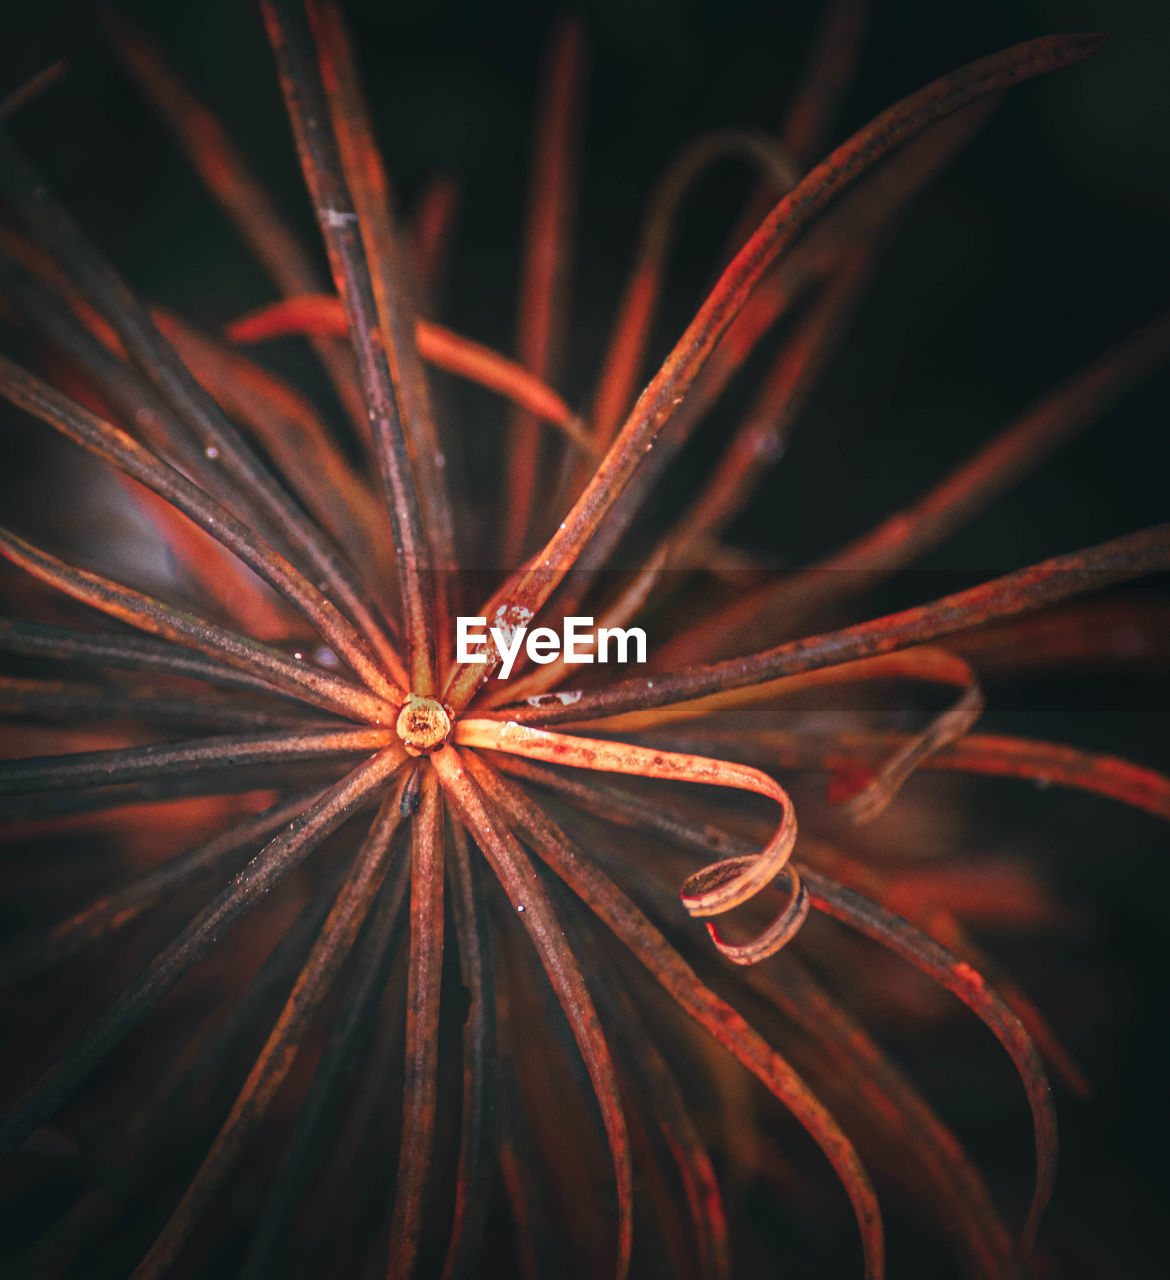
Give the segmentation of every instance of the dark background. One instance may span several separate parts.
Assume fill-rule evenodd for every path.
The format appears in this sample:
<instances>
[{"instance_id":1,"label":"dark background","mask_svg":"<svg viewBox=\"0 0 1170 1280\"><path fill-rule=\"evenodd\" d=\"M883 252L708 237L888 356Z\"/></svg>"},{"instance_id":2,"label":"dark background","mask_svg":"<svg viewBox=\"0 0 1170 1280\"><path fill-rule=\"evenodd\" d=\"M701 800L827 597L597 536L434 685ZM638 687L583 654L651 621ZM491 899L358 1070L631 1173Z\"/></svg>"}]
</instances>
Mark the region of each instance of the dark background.
<instances>
[{"instance_id":1,"label":"dark background","mask_svg":"<svg viewBox=\"0 0 1170 1280\"><path fill-rule=\"evenodd\" d=\"M961 160L911 208L839 359L799 428L785 464L733 531L740 544L795 565L842 542L909 498L1057 380L1166 305L1170 265L1170 7L1156 0L991 0L966 6L897 0L875 5L858 81L847 99L835 140L908 91L973 57L1050 30L1105 29L1110 41L1088 64L1016 90ZM1035 825L1035 852L1072 902L1100 901L1098 923L1084 936L1042 950L1014 943L1031 985L1099 1089L1089 1107L1060 1099L1066 1157L1046 1236L1069 1276L1165 1274L1167 1018L1165 832L1151 818L1087 796L1021 795L995 790L996 826ZM707 127L774 128L784 111L819 14L815 4L601 0L584 7L592 51L566 395L585 401L652 182L679 146ZM437 170L462 182L458 240L443 318L470 335L508 349L514 329L514 300L537 60L553 9L542 5L366 3L349 6L391 171L406 209ZM73 4L3 5L0 93L64 54L69 76L21 113L14 130L135 285L210 328L271 296L268 284ZM986 576L1167 518L1166 376L1154 380L892 586L880 602L893 606L929 598L974 572ZM125 4L125 10L154 35L217 112L308 239L312 228L257 14L236 0L193 5ZM1151 677L1033 681L993 696L989 726L1075 742L1166 768L1166 681ZM695 193L684 214L656 350L665 353L709 283L713 259L750 181L730 164ZM691 478L684 468L665 490L663 511ZM707 436L735 421L736 394Z\"/></svg>"}]
</instances>

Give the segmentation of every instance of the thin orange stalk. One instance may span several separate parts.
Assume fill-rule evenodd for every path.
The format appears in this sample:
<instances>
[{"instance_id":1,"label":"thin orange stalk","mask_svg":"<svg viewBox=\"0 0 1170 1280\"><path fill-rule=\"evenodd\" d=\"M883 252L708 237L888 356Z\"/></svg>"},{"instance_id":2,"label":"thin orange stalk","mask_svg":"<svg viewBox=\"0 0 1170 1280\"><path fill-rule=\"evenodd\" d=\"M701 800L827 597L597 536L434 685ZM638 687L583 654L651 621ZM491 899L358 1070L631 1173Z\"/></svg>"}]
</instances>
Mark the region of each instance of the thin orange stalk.
<instances>
[{"instance_id":1,"label":"thin orange stalk","mask_svg":"<svg viewBox=\"0 0 1170 1280\"><path fill-rule=\"evenodd\" d=\"M495 720L462 720L456 725L455 740L459 745L494 750L573 767L745 790L770 798L783 808L783 817L772 839L758 855L717 862L688 878L679 894L689 914L701 918L723 914L742 905L773 882L785 869L797 837L796 813L786 792L765 773L732 762L544 731ZM798 876L791 876L791 903L757 940L740 946L725 942L709 919L707 929L721 953L740 964L754 963L784 946L798 930L807 911Z\"/></svg>"},{"instance_id":2,"label":"thin orange stalk","mask_svg":"<svg viewBox=\"0 0 1170 1280\"><path fill-rule=\"evenodd\" d=\"M516 353L520 364L545 382L555 381L567 334L567 307L572 231L575 211L577 154L581 116L581 88L584 72L585 50L582 28L575 19L565 18L556 26L548 52L538 106L532 186L530 190L518 317ZM511 416L505 453L505 483L510 499L501 528L501 552L506 565L520 561L536 494L541 436L531 413L519 409Z\"/></svg>"},{"instance_id":3,"label":"thin orange stalk","mask_svg":"<svg viewBox=\"0 0 1170 1280\"><path fill-rule=\"evenodd\" d=\"M559 395L542 380L515 361L440 324L420 317L416 322L415 335L420 355L433 365L503 395L533 415L561 430L577 447L590 454L597 452L594 442L578 418ZM234 342L248 344L292 334L345 333L347 329L342 301L328 293L291 297L253 310L227 325L226 336Z\"/></svg>"},{"instance_id":4,"label":"thin orange stalk","mask_svg":"<svg viewBox=\"0 0 1170 1280\"><path fill-rule=\"evenodd\" d=\"M531 864L508 827L499 820L454 747L443 746L430 757L448 800L478 843L527 930L570 1025L593 1084L609 1142L616 1182L619 1213L616 1274L619 1280L627 1276L632 1246L633 1217L632 1212L633 1180L627 1133L611 1057L583 976L564 940L553 910Z\"/></svg>"}]
</instances>

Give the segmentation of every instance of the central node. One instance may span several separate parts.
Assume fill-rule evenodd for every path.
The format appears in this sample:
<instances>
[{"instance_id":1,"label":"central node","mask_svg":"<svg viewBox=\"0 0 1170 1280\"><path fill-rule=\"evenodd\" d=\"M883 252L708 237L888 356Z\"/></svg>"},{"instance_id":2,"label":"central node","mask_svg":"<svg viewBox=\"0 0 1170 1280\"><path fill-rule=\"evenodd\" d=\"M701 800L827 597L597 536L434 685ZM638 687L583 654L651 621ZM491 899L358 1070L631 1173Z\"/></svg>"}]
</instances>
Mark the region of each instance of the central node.
<instances>
[{"instance_id":1,"label":"central node","mask_svg":"<svg viewBox=\"0 0 1170 1280\"><path fill-rule=\"evenodd\" d=\"M452 730L451 716L436 699L410 693L401 710L396 725L396 731L407 752L412 755L421 755L443 745Z\"/></svg>"}]
</instances>

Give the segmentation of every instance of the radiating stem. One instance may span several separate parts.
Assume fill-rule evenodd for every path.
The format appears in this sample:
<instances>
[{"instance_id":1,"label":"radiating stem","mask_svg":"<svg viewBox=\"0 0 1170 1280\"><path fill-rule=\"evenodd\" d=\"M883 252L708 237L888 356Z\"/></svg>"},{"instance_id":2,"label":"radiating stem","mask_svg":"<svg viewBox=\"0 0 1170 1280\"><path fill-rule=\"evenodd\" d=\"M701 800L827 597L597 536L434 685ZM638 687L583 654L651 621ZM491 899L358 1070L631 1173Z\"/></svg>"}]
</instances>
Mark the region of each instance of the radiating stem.
<instances>
[{"instance_id":1,"label":"radiating stem","mask_svg":"<svg viewBox=\"0 0 1170 1280\"><path fill-rule=\"evenodd\" d=\"M977 971L909 923L853 891L808 870L805 877L817 908L853 927L909 961L948 988L974 1011L1003 1044L1016 1066L1027 1092L1035 1129L1037 1171L1033 1200L1019 1240L1019 1256L1026 1256L1031 1249L1055 1180L1057 1145L1056 1116L1048 1081L1034 1044L1022 1024Z\"/></svg>"},{"instance_id":2,"label":"radiating stem","mask_svg":"<svg viewBox=\"0 0 1170 1280\"><path fill-rule=\"evenodd\" d=\"M358 808L378 793L402 764L404 752L393 746L378 753L321 794L320 798L252 859L208 906L203 909L70 1047L17 1104L0 1125L0 1152L11 1152L59 1108L178 981L197 962L222 938L229 928Z\"/></svg>"},{"instance_id":3,"label":"radiating stem","mask_svg":"<svg viewBox=\"0 0 1170 1280\"><path fill-rule=\"evenodd\" d=\"M492 939L479 862L473 859L466 830L452 814L453 839L449 862L454 914L458 932L461 977L471 999L463 1036L463 1092L460 1151L457 1170L454 1213L442 1280L465 1280L476 1272L493 1186L496 1155L498 1084L496 1010Z\"/></svg>"},{"instance_id":4,"label":"radiating stem","mask_svg":"<svg viewBox=\"0 0 1170 1280\"><path fill-rule=\"evenodd\" d=\"M746 628L759 631L780 618L787 627L859 590L867 590L942 541L1067 441L1094 424L1132 385L1164 365L1170 355L1170 314L1164 314L1102 355L997 434L907 508L885 518L877 526L805 570L748 593L730 605L718 621L691 630L661 651L665 665L702 660L727 648L727 638Z\"/></svg>"},{"instance_id":5,"label":"radiating stem","mask_svg":"<svg viewBox=\"0 0 1170 1280\"><path fill-rule=\"evenodd\" d=\"M1050 559L931 603L825 634L783 644L757 654L652 677L628 679L597 692L583 691L579 699L536 707L502 708L499 714L518 724L552 724L590 719L675 702L894 651L1003 618L1049 606L1082 593L1132 580L1170 567L1170 525L1163 524L1078 552Z\"/></svg>"},{"instance_id":6,"label":"radiating stem","mask_svg":"<svg viewBox=\"0 0 1170 1280\"><path fill-rule=\"evenodd\" d=\"M115 53L160 114L202 179L273 281L287 295L313 292L321 286L319 272L226 132L220 120L191 91L153 45L119 13L102 5L97 14ZM354 380L352 358L345 344L336 338L322 335L311 339L335 391L361 436L368 438L369 429L364 407Z\"/></svg>"},{"instance_id":7,"label":"radiating stem","mask_svg":"<svg viewBox=\"0 0 1170 1280\"><path fill-rule=\"evenodd\" d=\"M545 382L555 382L568 333L568 293L575 212L582 91L585 59L584 38L579 21L563 17L554 29L546 53L536 117L537 122L519 298L516 352L520 364ZM510 418L505 453L504 485L509 498L500 530L502 562L509 566L520 562L536 505L542 435L531 414L517 409Z\"/></svg>"},{"instance_id":8,"label":"radiating stem","mask_svg":"<svg viewBox=\"0 0 1170 1280\"><path fill-rule=\"evenodd\" d=\"M757 396L726 447L720 460L693 503L664 539L673 565L686 567L695 546L707 537L718 537L750 499L766 471L784 455L792 430L847 329L848 322L870 278L875 253L872 247L848 257L811 305L795 334L785 341Z\"/></svg>"},{"instance_id":9,"label":"radiating stem","mask_svg":"<svg viewBox=\"0 0 1170 1280\"><path fill-rule=\"evenodd\" d=\"M390 186L378 148L358 74L353 49L338 6L331 0L308 0L320 69L346 184L352 197L369 269L383 345L412 466L417 473L421 517L430 550L430 567L438 572L434 590L437 612L433 622L437 649L450 631L452 572L456 564L454 517L440 438L432 410L430 389L417 344L415 306L411 293L411 271L395 221ZM440 663L446 666L446 654L435 653Z\"/></svg>"},{"instance_id":10,"label":"radiating stem","mask_svg":"<svg viewBox=\"0 0 1170 1280\"><path fill-rule=\"evenodd\" d=\"M129 690L116 686L68 681L0 677L0 713L13 719L48 718L69 722L129 720L135 722L254 731L264 728L285 728L305 725L308 718L304 713L287 707L203 691L187 697L168 687L141 685Z\"/></svg>"},{"instance_id":11,"label":"radiating stem","mask_svg":"<svg viewBox=\"0 0 1170 1280\"><path fill-rule=\"evenodd\" d=\"M444 745L431 758L449 801L480 847L512 903L532 941L573 1032L591 1079L607 1134L617 1188L618 1212L617 1278L623 1280L628 1272L632 1241L632 1208L633 1180L627 1134L611 1057L583 976L565 942L549 900L532 865L510 831L489 806L455 748Z\"/></svg>"},{"instance_id":12,"label":"radiating stem","mask_svg":"<svg viewBox=\"0 0 1170 1280\"><path fill-rule=\"evenodd\" d=\"M320 634L380 698L401 704L406 693L388 680L360 636L325 595L230 511L207 496L200 488L124 432L13 363L0 356L0 394L158 494L234 554L291 603L295 605Z\"/></svg>"},{"instance_id":13,"label":"radiating stem","mask_svg":"<svg viewBox=\"0 0 1170 1280\"><path fill-rule=\"evenodd\" d=\"M1085 751L1063 744L999 735L970 734L939 749L921 762L922 769L1025 779L1085 790L1170 820L1170 776L1115 756ZM832 735L776 730L736 730L729 739L718 730L701 730L697 735L696 749L713 750L738 748L741 753L761 752L771 767L833 771L870 763L907 743L906 734L851 732Z\"/></svg>"},{"instance_id":14,"label":"radiating stem","mask_svg":"<svg viewBox=\"0 0 1170 1280\"><path fill-rule=\"evenodd\" d=\"M444 935L444 813L434 772L428 769L424 775L419 806L412 820L410 934L410 957L408 979L402 1132L390 1230L391 1247L386 1270L387 1280L405 1280L413 1273L418 1251L432 1161L437 1106L439 1025Z\"/></svg>"},{"instance_id":15,"label":"radiating stem","mask_svg":"<svg viewBox=\"0 0 1170 1280\"><path fill-rule=\"evenodd\" d=\"M434 692L433 604L430 554L424 534L397 398L381 335L376 298L358 218L345 178L315 57L307 19L296 0L263 0L261 4L303 170L326 247L337 292L343 300L386 496L399 570L399 586L405 622L411 692L427 697Z\"/></svg>"},{"instance_id":16,"label":"radiating stem","mask_svg":"<svg viewBox=\"0 0 1170 1280\"><path fill-rule=\"evenodd\" d=\"M304 811L317 795L315 791L275 805L255 817L239 821L225 831L171 858L132 880L121 889L91 902L48 930L29 939L15 938L0 954L0 985L7 985L70 956L89 943L128 925L145 911L211 874L242 850L269 837Z\"/></svg>"},{"instance_id":17,"label":"radiating stem","mask_svg":"<svg viewBox=\"0 0 1170 1280\"><path fill-rule=\"evenodd\" d=\"M110 324L127 353L205 453L227 472L261 513L339 599L351 594L354 584L342 557L318 528L301 513L159 331L146 308L104 258L88 242L36 172L0 130L0 192L40 242L50 250L71 283Z\"/></svg>"},{"instance_id":18,"label":"radiating stem","mask_svg":"<svg viewBox=\"0 0 1170 1280\"><path fill-rule=\"evenodd\" d=\"M685 194L712 164L731 158L744 160L760 171L772 202L795 185L801 176L789 157L771 140L752 133L724 130L702 135L685 148L657 182L643 219L639 249L615 319L594 403L593 424L600 445L608 446L633 401L661 289L676 216Z\"/></svg>"},{"instance_id":19,"label":"radiating stem","mask_svg":"<svg viewBox=\"0 0 1170 1280\"><path fill-rule=\"evenodd\" d=\"M0 618L0 651L68 662L90 662L104 667L187 678L282 699L295 697L265 680L236 669L199 652L151 638L120 632L81 631L40 623Z\"/></svg>"},{"instance_id":20,"label":"radiating stem","mask_svg":"<svg viewBox=\"0 0 1170 1280\"><path fill-rule=\"evenodd\" d=\"M397 707L355 684L304 663L289 659L274 649L184 611L171 608L160 601L90 571L71 566L0 527L0 554L38 579L112 617L167 640L175 641L247 672L284 693L354 718L387 725L396 719Z\"/></svg>"},{"instance_id":21,"label":"radiating stem","mask_svg":"<svg viewBox=\"0 0 1170 1280\"><path fill-rule=\"evenodd\" d=\"M358 942L351 982L344 995L300 1112L287 1151L265 1201L238 1280L262 1280L280 1273L289 1249L294 1217L309 1190L313 1174L320 1168L346 1084L352 1084L360 1052L367 1046L377 1020L377 1007L388 980L403 919L408 881L406 876L389 877Z\"/></svg>"},{"instance_id":22,"label":"radiating stem","mask_svg":"<svg viewBox=\"0 0 1170 1280\"><path fill-rule=\"evenodd\" d=\"M359 563L372 565L371 576L390 577L393 572L392 547L385 546L386 516L383 503L350 462L341 444L308 398L285 381L225 343L218 342L173 315L156 309L152 312L159 327L174 344L195 374L228 412L243 422L273 459L284 478L309 511ZM340 333L346 332L339 301Z\"/></svg>"},{"instance_id":23,"label":"radiating stem","mask_svg":"<svg viewBox=\"0 0 1170 1280\"><path fill-rule=\"evenodd\" d=\"M238 734L145 746L0 761L0 795L52 790L109 786L219 766L245 767L251 764L327 758L336 755L362 754L384 749L398 743L393 729L344 728L337 730L246 735Z\"/></svg>"},{"instance_id":24,"label":"radiating stem","mask_svg":"<svg viewBox=\"0 0 1170 1280\"><path fill-rule=\"evenodd\" d=\"M389 869L391 842L401 820L397 794L385 798L319 935L289 995L228 1116L170 1218L135 1271L132 1280L153 1280L169 1269L215 1193L229 1177L246 1144L259 1125L294 1062L303 1041L340 968L350 954L359 931Z\"/></svg>"},{"instance_id":25,"label":"radiating stem","mask_svg":"<svg viewBox=\"0 0 1170 1280\"><path fill-rule=\"evenodd\" d=\"M595 454L595 444L581 422L555 390L517 362L488 347L435 322L417 318L415 334L419 355L435 366L502 395L531 414L559 428L583 453ZM300 295L259 308L239 317L226 328L227 337L234 342L248 344L292 334L347 333L344 309L340 299L330 294Z\"/></svg>"}]
</instances>

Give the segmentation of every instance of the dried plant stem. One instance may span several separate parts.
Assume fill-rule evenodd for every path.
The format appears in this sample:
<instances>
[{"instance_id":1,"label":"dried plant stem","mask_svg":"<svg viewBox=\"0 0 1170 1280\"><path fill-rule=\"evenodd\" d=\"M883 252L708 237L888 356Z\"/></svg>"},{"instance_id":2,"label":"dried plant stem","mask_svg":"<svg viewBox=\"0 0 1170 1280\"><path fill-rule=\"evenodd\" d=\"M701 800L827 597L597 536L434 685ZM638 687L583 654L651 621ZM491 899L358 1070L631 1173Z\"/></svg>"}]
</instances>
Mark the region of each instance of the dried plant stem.
<instances>
[{"instance_id":1,"label":"dried plant stem","mask_svg":"<svg viewBox=\"0 0 1170 1280\"><path fill-rule=\"evenodd\" d=\"M434 366L472 381L509 399L529 413L558 428L583 452L596 454L596 444L579 419L553 388L515 361L438 323L420 318L416 320L415 336L419 354ZM330 294L299 295L256 309L236 319L225 329L228 339L246 345L292 334L347 333L344 310L340 299Z\"/></svg>"},{"instance_id":2,"label":"dried plant stem","mask_svg":"<svg viewBox=\"0 0 1170 1280\"><path fill-rule=\"evenodd\" d=\"M473 855L465 828L452 814L453 837L450 860L453 906L459 937L461 975L471 1001L464 1029L463 1045L464 1055L460 1146L451 1234L443 1270L443 1280L461 1280L474 1274L491 1199L498 1123L496 1116L498 1087L496 1010L492 939L479 862Z\"/></svg>"},{"instance_id":3,"label":"dried plant stem","mask_svg":"<svg viewBox=\"0 0 1170 1280\"><path fill-rule=\"evenodd\" d=\"M203 909L73 1044L0 1122L0 1151L11 1152L60 1107L174 985L223 936L230 927L357 809L377 794L399 768L405 755L400 748L389 746L352 771L341 782L323 791L312 805L248 863L219 895Z\"/></svg>"},{"instance_id":4,"label":"dried plant stem","mask_svg":"<svg viewBox=\"0 0 1170 1280\"><path fill-rule=\"evenodd\" d=\"M406 637L410 691L426 697L434 693L433 590L430 557L408 455L401 414L380 329L376 296L357 214L346 182L305 14L290 0L262 0L262 8L303 170L326 247L337 291L344 304L393 532Z\"/></svg>"},{"instance_id":5,"label":"dried plant stem","mask_svg":"<svg viewBox=\"0 0 1170 1280\"><path fill-rule=\"evenodd\" d=\"M1019 778L1085 790L1146 811L1170 820L1170 777L1120 758L1081 750L1061 744L999 735L969 734L938 749L920 764L923 769ZM703 730L698 736L709 750L730 749L732 743L749 752L763 749L771 767L832 770L856 767L906 744L906 735L895 733L848 733L824 735L777 730L739 730L730 738L717 731Z\"/></svg>"},{"instance_id":6,"label":"dried plant stem","mask_svg":"<svg viewBox=\"0 0 1170 1280\"><path fill-rule=\"evenodd\" d=\"M52 252L72 284L111 326L127 353L204 452L238 484L263 516L310 566L312 574L341 600L354 593L342 556L317 527L304 517L159 331L146 308L111 267L87 241L35 171L0 132L0 193L27 225L31 233Z\"/></svg>"},{"instance_id":7,"label":"dried plant stem","mask_svg":"<svg viewBox=\"0 0 1170 1280\"><path fill-rule=\"evenodd\" d=\"M286 658L283 654L226 628L172 608L155 599L92 572L71 566L4 529L0 529L0 554L44 582L106 614L162 638L180 643L240 669L286 693L348 716L375 724L391 724L397 717L397 706L343 679Z\"/></svg>"},{"instance_id":8,"label":"dried plant stem","mask_svg":"<svg viewBox=\"0 0 1170 1280\"><path fill-rule=\"evenodd\" d=\"M393 575L393 547L386 542L386 513L310 401L290 384L222 342L218 342L174 316L156 309L152 314L163 333L172 341L195 374L228 412L247 425L309 511L354 559L354 563L374 564L378 579ZM338 301L342 335L346 332Z\"/></svg>"},{"instance_id":9,"label":"dried plant stem","mask_svg":"<svg viewBox=\"0 0 1170 1280\"><path fill-rule=\"evenodd\" d=\"M682 701L905 648L1002 618L1049 606L1082 593L1142 577L1170 566L1170 524L1127 535L1098 546L1045 561L931 603L840 630L783 644L757 654L653 677L629 679L597 692L584 691L580 698L551 706L502 708L500 714L522 725L574 722Z\"/></svg>"},{"instance_id":10,"label":"dried plant stem","mask_svg":"<svg viewBox=\"0 0 1170 1280\"><path fill-rule=\"evenodd\" d=\"M316 43L318 60L345 181L352 198L369 267L383 347L419 493L420 514L430 550L430 567L438 572L434 593L437 612L432 623L436 640L449 634L451 613L449 597L456 561L454 519L441 444L431 405L431 395L416 340L415 306L410 291L408 266L394 218L390 186L376 142L347 31L337 4L330 0L312 0L308 6ZM444 666L445 655L435 655Z\"/></svg>"},{"instance_id":11,"label":"dried plant stem","mask_svg":"<svg viewBox=\"0 0 1170 1280\"><path fill-rule=\"evenodd\" d=\"M223 765L235 768L278 760L282 762L366 753L387 748L398 741L392 729L346 728L313 733L291 731L279 734L239 735L196 739L186 742L0 761L0 794L105 786L175 774L186 774L195 769Z\"/></svg>"},{"instance_id":12,"label":"dried plant stem","mask_svg":"<svg viewBox=\"0 0 1170 1280\"><path fill-rule=\"evenodd\" d=\"M84 720L126 719L146 723L178 724L186 728L205 727L244 731L305 725L306 717L296 711L259 702L251 704L236 697L223 697L207 692L185 697L165 688L143 684L131 690L80 682L0 677L0 713L13 718L51 718L74 724Z\"/></svg>"},{"instance_id":13,"label":"dried plant stem","mask_svg":"<svg viewBox=\"0 0 1170 1280\"><path fill-rule=\"evenodd\" d=\"M727 638L747 626L755 630L780 617L788 627L862 588L868 589L940 542L1061 445L1095 423L1108 408L1134 384L1163 366L1170 355L1170 314L1160 316L1075 375L997 435L908 508L886 518L878 526L806 570L743 595L715 622L692 630L661 650L665 666L698 661L726 648Z\"/></svg>"},{"instance_id":14,"label":"dried plant stem","mask_svg":"<svg viewBox=\"0 0 1170 1280\"><path fill-rule=\"evenodd\" d=\"M397 794L386 798L335 900L332 909L261 1052L256 1059L229 1114L170 1218L133 1274L132 1280L154 1280L170 1268L213 1196L230 1175L246 1143L258 1127L295 1060L304 1039L337 974L353 948L358 933L389 869L391 842L401 820Z\"/></svg>"},{"instance_id":15,"label":"dried plant stem","mask_svg":"<svg viewBox=\"0 0 1170 1280\"><path fill-rule=\"evenodd\" d=\"M388 982L403 921L408 882L407 876L389 876L358 942L353 967L354 976L343 997L303 1105L282 1164L271 1187L240 1271L240 1280L260 1280L278 1273L290 1246L291 1226L324 1155L322 1148L329 1137L342 1101L342 1092L356 1073L358 1053L367 1045L377 1019L377 1004Z\"/></svg>"},{"instance_id":16,"label":"dried plant stem","mask_svg":"<svg viewBox=\"0 0 1170 1280\"><path fill-rule=\"evenodd\" d=\"M406 1280L413 1272L417 1255L430 1172L436 1118L440 999L444 937L444 815L434 772L428 769L424 775L419 807L412 821L410 932L410 955L408 976L402 1134L390 1230L391 1249L386 1272L388 1280Z\"/></svg>"},{"instance_id":17,"label":"dried plant stem","mask_svg":"<svg viewBox=\"0 0 1170 1280\"><path fill-rule=\"evenodd\" d=\"M47 624L0 618L0 651L68 662L87 662L110 668L180 677L283 699L290 696L267 680L236 669L202 653L148 637L117 632L79 631Z\"/></svg>"},{"instance_id":18,"label":"dried plant stem","mask_svg":"<svg viewBox=\"0 0 1170 1280\"><path fill-rule=\"evenodd\" d=\"M518 314L517 355L520 364L545 382L555 381L567 335L567 303L577 179L577 163L585 53L583 32L578 21L564 17L551 35L540 90ZM518 409L511 415L505 451L505 483L510 499L501 529L501 551L505 565L520 562L531 514L534 510L539 472L541 434L531 413Z\"/></svg>"},{"instance_id":19,"label":"dried plant stem","mask_svg":"<svg viewBox=\"0 0 1170 1280\"><path fill-rule=\"evenodd\" d=\"M772 200L794 187L800 175L791 159L774 141L754 134L730 130L701 135L678 156L657 183L644 216L639 249L616 316L594 403L593 424L598 443L608 447L633 401L661 289L676 216L687 190L715 163L729 158L742 159L760 171Z\"/></svg>"},{"instance_id":20,"label":"dried plant stem","mask_svg":"<svg viewBox=\"0 0 1170 1280\"><path fill-rule=\"evenodd\" d=\"M877 941L933 977L969 1006L998 1038L1013 1060L1027 1091L1035 1130L1037 1172L1033 1199L1016 1249L1022 1258L1030 1252L1041 1217L1051 1195L1056 1169L1057 1141L1056 1118L1049 1085L1038 1052L1018 1018L970 965L963 961L909 923L849 889L808 870L805 876L815 906Z\"/></svg>"},{"instance_id":21,"label":"dried plant stem","mask_svg":"<svg viewBox=\"0 0 1170 1280\"><path fill-rule=\"evenodd\" d=\"M388 680L360 636L318 589L233 514L206 495L201 489L117 427L105 421L39 379L0 356L0 394L159 495L234 554L291 603L295 605L329 645L344 659L377 696L400 705L406 692Z\"/></svg>"},{"instance_id":22,"label":"dried plant stem","mask_svg":"<svg viewBox=\"0 0 1170 1280\"><path fill-rule=\"evenodd\" d=\"M611 1057L581 971L566 944L548 898L532 866L507 826L497 818L455 748L446 745L431 757L450 804L482 850L527 930L571 1027L592 1082L609 1141L617 1189L618 1209L617 1278L623 1280L628 1272L632 1242L632 1172L627 1133Z\"/></svg>"},{"instance_id":23,"label":"dried plant stem","mask_svg":"<svg viewBox=\"0 0 1170 1280\"><path fill-rule=\"evenodd\" d=\"M121 889L81 908L46 932L27 939L15 939L0 954L0 985L7 985L66 958L88 944L116 930L122 929L166 898L209 876L241 851L271 835L297 817L315 799L315 791L275 805L256 817L239 823L135 878Z\"/></svg>"},{"instance_id":24,"label":"dried plant stem","mask_svg":"<svg viewBox=\"0 0 1170 1280\"><path fill-rule=\"evenodd\" d=\"M270 198L229 137L221 122L186 86L153 45L118 12L101 5L98 17L116 55L161 115L203 181L275 284L288 296L317 291L321 285L319 272L304 248L281 217ZM363 402L354 381L352 358L346 344L333 335L314 336L313 344L336 393L360 436L368 442L369 426Z\"/></svg>"}]
</instances>

